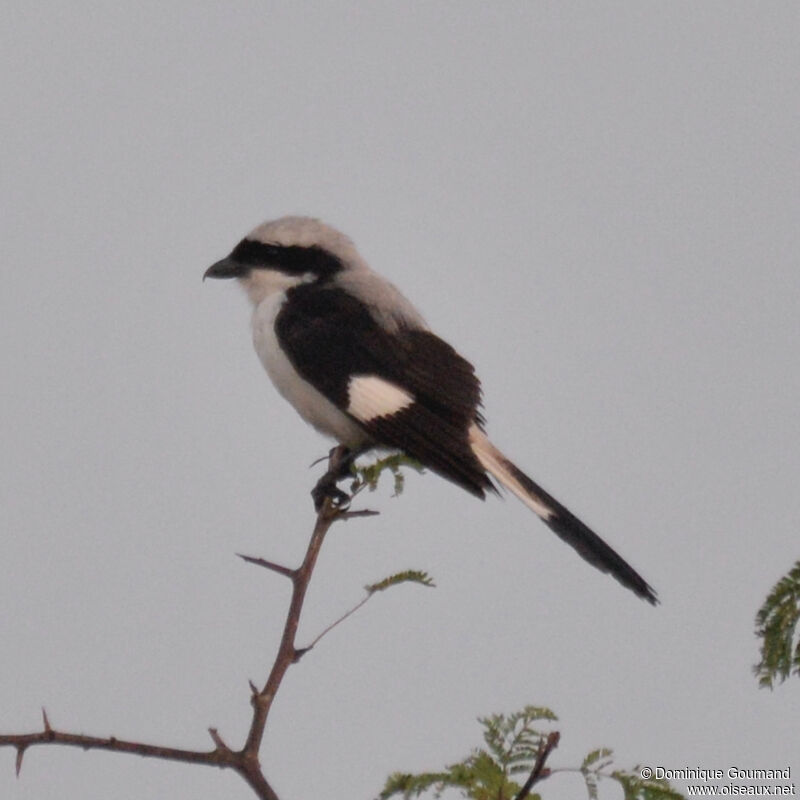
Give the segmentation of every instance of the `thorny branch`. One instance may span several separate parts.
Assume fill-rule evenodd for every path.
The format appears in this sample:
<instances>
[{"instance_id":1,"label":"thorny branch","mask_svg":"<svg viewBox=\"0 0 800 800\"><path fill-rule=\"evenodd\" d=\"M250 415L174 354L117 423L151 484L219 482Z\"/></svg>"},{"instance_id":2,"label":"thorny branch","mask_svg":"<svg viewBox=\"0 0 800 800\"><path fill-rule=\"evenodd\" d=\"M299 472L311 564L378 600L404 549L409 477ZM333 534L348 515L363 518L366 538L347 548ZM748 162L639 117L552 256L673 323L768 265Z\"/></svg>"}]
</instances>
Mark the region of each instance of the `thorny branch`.
<instances>
[{"instance_id":1,"label":"thorny branch","mask_svg":"<svg viewBox=\"0 0 800 800\"><path fill-rule=\"evenodd\" d=\"M26 734L0 734L0 747L7 746L16 748L16 771L19 776L25 751L31 746L51 744L77 747L86 750L106 750L187 763L199 764L233 770L247 782L261 800L280 800L263 773L258 756L272 703L290 665L297 662L307 649L296 648L295 639L306 593L325 536L334 522L377 513L369 511L348 511L346 505L337 505L328 497L323 502L318 512L314 529L302 564L296 568L290 568L264 559L242 556L248 562L262 566L290 579L292 583L292 595L278 652L267 680L261 689L250 682L253 715L244 746L236 751L225 743L215 728L208 729L215 748L204 751L187 750L124 740L113 737L104 738L60 731L53 728L43 709L43 731ZM344 447L336 447L330 453L327 477L339 474L347 452Z\"/></svg>"}]
</instances>

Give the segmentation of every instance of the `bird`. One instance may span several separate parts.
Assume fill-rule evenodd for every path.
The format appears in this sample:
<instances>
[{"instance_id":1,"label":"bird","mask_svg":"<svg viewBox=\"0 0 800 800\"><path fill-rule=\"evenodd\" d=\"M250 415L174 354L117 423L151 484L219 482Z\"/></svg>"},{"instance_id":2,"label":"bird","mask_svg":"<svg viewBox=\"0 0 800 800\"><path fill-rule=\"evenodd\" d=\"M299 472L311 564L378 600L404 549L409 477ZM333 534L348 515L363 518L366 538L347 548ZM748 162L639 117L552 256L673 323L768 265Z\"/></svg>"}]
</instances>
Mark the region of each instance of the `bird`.
<instances>
[{"instance_id":1,"label":"bird","mask_svg":"<svg viewBox=\"0 0 800 800\"><path fill-rule=\"evenodd\" d=\"M482 408L481 384L471 363L433 332L410 301L393 284L369 267L347 235L316 218L307 216L286 216L260 224L238 242L231 252L206 270L202 279L238 279L252 305L252 334L255 351L274 386L308 424L345 446L353 457L375 448L399 451L480 499L498 491L495 481L513 494L588 562L654 606L659 601L653 588L608 544L512 462L488 439Z\"/></svg>"}]
</instances>

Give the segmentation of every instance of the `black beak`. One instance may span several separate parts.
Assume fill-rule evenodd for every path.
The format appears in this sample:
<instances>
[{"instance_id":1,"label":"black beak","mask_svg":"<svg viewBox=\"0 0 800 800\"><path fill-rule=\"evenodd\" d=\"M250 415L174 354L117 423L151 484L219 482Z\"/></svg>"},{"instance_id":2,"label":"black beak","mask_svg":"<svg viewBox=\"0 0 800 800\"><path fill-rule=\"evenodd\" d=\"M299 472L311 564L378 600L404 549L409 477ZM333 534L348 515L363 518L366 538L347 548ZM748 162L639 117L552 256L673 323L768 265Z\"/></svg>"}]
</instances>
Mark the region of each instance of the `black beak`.
<instances>
[{"instance_id":1,"label":"black beak","mask_svg":"<svg viewBox=\"0 0 800 800\"><path fill-rule=\"evenodd\" d=\"M214 264L206 270L203 276L203 281L207 278L216 278L220 279L225 278L229 279L242 277L247 274L250 270L248 266L233 260L228 256Z\"/></svg>"}]
</instances>

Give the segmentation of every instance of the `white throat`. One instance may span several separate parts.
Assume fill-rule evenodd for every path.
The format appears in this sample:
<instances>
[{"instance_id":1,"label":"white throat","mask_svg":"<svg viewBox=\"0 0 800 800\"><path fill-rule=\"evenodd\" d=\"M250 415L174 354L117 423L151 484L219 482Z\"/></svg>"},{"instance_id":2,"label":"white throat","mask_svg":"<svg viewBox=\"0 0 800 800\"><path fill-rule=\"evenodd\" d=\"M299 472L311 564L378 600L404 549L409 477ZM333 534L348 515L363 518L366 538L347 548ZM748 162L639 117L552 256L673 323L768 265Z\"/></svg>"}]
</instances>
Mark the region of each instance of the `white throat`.
<instances>
[{"instance_id":1,"label":"white throat","mask_svg":"<svg viewBox=\"0 0 800 800\"><path fill-rule=\"evenodd\" d=\"M238 280L245 290L253 306L258 306L262 301L275 295L283 294L289 289L302 284L312 282L316 277L311 273L305 273L301 275L290 275L273 269L254 269L246 276Z\"/></svg>"}]
</instances>

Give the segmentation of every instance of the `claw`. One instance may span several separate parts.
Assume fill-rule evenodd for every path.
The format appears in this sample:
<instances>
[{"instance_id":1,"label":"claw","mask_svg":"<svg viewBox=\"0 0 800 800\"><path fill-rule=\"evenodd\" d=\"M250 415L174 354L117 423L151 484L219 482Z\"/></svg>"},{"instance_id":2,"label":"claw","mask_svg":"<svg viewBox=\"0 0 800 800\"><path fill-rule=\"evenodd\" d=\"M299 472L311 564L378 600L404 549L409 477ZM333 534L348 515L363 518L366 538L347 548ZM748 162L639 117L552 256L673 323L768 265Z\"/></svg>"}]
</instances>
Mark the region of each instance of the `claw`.
<instances>
[{"instance_id":1,"label":"claw","mask_svg":"<svg viewBox=\"0 0 800 800\"><path fill-rule=\"evenodd\" d=\"M320 480L311 492L316 511L319 512L325 500L330 499L334 507L341 510L348 507L351 499L349 495L336 486L337 476L326 473Z\"/></svg>"},{"instance_id":2,"label":"claw","mask_svg":"<svg viewBox=\"0 0 800 800\"><path fill-rule=\"evenodd\" d=\"M341 456L335 469L327 471L319 480L311 493L316 511L319 512L325 500L330 499L333 506L338 510L345 510L350 504L353 496L338 488L337 483L342 480L352 477L352 464L363 450L346 450L342 448L344 455ZM333 459L338 447L330 451L329 459Z\"/></svg>"}]
</instances>

